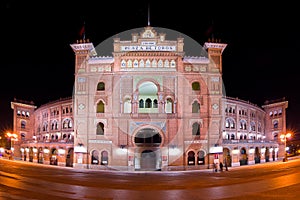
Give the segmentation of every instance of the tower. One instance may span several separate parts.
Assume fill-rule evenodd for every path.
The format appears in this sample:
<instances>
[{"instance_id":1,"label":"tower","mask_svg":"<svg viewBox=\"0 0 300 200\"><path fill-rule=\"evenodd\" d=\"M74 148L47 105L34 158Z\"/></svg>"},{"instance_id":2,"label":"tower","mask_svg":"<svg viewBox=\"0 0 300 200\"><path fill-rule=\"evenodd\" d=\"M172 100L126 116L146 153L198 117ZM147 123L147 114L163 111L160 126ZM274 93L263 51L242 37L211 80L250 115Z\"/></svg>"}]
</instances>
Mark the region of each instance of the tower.
<instances>
[{"instance_id":1,"label":"tower","mask_svg":"<svg viewBox=\"0 0 300 200\"><path fill-rule=\"evenodd\" d=\"M208 135L208 141L209 153L215 154L214 158L218 158L217 153L222 153L223 149L219 147L221 143L222 130L222 109L223 111L222 104L223 106L222 100L223 92L222 69L222 54L227 45L228 44L221 43L220 40L212 39L205 43L204 46L208 53L209 64L208 65L208 73L207 84L209 97L208 100L208 122L209 126ZM210 159L213 159L211 155Z\"/></svg>"},{"instance_id":2,"label":"tower","mask_svg":"<svg viewBox=\"0 0 300 200\"><path fill-rule=\"evenodd\" d=\"M13 110L13 133L17 134L17 140L16 140L12 142L12 146L14 149L14 157L17 159L22 159L24 156L24 149L20 149L20 144L25 141L36 140L35 135L34 118L35 120L34 113L36 107L33 102L21 101L22 100L13 99L15 101L11 102L11 107Z\"/></svg>"},{"instance_id":3,"label":"tower","mask_svg":"<svg viewBox=\"0 0 300 200\"><path fill-rule=\"evenodd\" d=\"M88 70L88 61L91 56L96 55L95 53L93 44L88 41L90 40L80 40L76 43L70 45L73 50L75 54L75 76L73 96L74 123L74 133L75 131L74 140L74 165L78 164L87 163L88 158L83 155L88 155L87 149L88 143L88 131L89 123L88 125L89 113L88 101L89 97L89 90L88 83L89 79L86 73Z\"/></svg>"}]
</instances>

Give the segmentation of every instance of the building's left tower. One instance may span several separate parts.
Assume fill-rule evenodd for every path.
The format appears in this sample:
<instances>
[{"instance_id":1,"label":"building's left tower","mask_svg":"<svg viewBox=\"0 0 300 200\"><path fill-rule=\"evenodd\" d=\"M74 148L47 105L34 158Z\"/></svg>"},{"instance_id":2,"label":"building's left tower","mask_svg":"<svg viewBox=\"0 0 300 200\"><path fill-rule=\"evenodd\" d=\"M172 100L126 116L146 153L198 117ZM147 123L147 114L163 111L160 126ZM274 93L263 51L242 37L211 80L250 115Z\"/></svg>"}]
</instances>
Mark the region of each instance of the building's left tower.
<instances>
[{"instance_id":1,"label":"building's left tower","mask_svg":"<svg viewBox=\"0 0 300 200\"><path fill-rule=\"evenodd\" d=\"M12 142L12 146L14 149L14 159L21 159L25 156L21 150L21 144L25 141L33 138L34 136L34 112L36 108L36 107L33 102L21 101L22 100L13 99L15 100L11 103L11 107L13 110L13 133L17 134L17 139Z\"/></svg>"}]
</instances>

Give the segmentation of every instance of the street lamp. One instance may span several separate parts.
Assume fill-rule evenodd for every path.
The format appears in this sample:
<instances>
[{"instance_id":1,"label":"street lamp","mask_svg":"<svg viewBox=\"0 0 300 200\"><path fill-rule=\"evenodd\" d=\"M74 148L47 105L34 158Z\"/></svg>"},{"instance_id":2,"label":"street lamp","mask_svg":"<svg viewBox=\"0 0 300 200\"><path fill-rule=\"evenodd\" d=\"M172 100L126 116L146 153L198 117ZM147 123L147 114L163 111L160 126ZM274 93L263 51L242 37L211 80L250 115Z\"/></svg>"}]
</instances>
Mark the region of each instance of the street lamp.
<instances>
[{"instance_id":1,"label":"street lamp","mask_svg":"<svg viewBox=\"0 0 300 200\"><path fill-rule=\"evenodd\" d=\"M285 134L281 134L280 137L281 141L284 142L284 154L285 152L283 162L286 162L287 160L286 144L287 138L289 138L293 135L291 133L287 133Z\"/></svg>"},{"instance_id":2,"label":"street lamp","mask_svg":"<svg viewBox=\"0 0 300 200\"><path fill-rule=\"evenodd\" d=\"M14 133L7 132L6 135L9 139L10 137L10 144L11 156L13 156L13 152L14 150L13 145L13 141L17 141L18 139L18 135Z\"/></svg>"}]
</instances>

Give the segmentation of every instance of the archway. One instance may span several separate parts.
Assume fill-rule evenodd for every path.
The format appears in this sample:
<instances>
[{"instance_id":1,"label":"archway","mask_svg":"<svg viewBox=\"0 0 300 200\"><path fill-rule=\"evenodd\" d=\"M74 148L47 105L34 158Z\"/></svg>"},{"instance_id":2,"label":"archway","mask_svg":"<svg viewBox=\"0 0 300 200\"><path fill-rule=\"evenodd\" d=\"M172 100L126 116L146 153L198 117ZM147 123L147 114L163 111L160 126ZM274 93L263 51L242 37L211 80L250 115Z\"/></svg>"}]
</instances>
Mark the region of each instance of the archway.
<instances>
[{"instance_id":1,"label":"archway","mask_svg":"<svg viewBox=\"0 0 300 200\"><path fill-rule=\"evenodd\" d=\"M93 150L92 152L91 159L91 164L96 165L100 164L99 163L99 152L97 150Z\"/></svg>"},{"instance_id":2,"label":"archway","mask_svg":"<svg viewBox=\"0 0 300 200\"><path fill-rule=\"evenodd\" d=\"M227 148L223 148L223 161L224 165L227 165L227 167L231 167L232 159L230 154L230 150Z\"/></svg>"},{"instance_id":3,"label":"archway","mask_svg":"<svg viewBox=\"0 0 300 200\"><path fill-rule=\"evenodd\" d=\"M261 156L260 155L259 149L257 146L255 149L255 158L254 156L255 163L260 163Z\"/></svg>"},{"instance_id":4,"label":"archway","mask_svg":"<svg viewBox=\"0 0 300 200\"><path fill-rule=\"evenodd\" d=\"M44 158L43 157L43 151L42 147L39 147L38 152L38 163L43 163Z\"/></svg>"},{"instance_id":5,"label":"archway","mask_svg":"<svg viewBox=\"0 0 300 200\"><path fill-rule=\"evenodd\" d=\"M136 146L141 147L159 147L162 141L162 139L160 135L157 130L156 130L152 128L144 128L140 130L139 130L134 139L134 142Z\"/></svg>"},{"instance_id":6,"label":"archway","mask_svg":"<svg viewBox=\"0 0 300 200\"><path fill-rule=\"evenodd\" d=\"M270 160L270 151L269 147L266 147L265 156L266 163L267 162L271 161Z\"/></svg>"},{"instance_id":7,"label":"archway","mask_svg":"<svg viewBox=\"0 0 300 200\"><path fill-rule=\"evenodd\" d=\"M51 151L50 165L58 165L58 161L57 154L58 153L57 149L53 148Z\"/></svg>"},{"instance_id":8,"label":"archway","mask_svg":"<svg viewBox=\"0 0 300 200\"><path fill-rule=\"evenodd\" d=\"M198 153L197 159L199 159L197 161L198 165L205 165L205 152L202 150L201 149Z\"/></svg>"},{"instance_id":9,"label":"archway","mask_svg":"<svg viewBox=\"0 0 300 200\"><path fill-rule=\"evenodd\" d=\"M34 147L30 147L29 150L29 162L33 162L34 155L33 148Z\"/></svg>"},{"instance_id":10,"label":"archway","mask_svg":"<svg viewBox=\"0 0 300 200\"><path fill-rule=\"evenodd\" d=\"M247 165L248 163L248 156L246 152L246 150L244 147L240 149L240 165Z\"/></svg>"},{"instance_id":11,"label":"archway","mask_svg":"<svg viewBox=\"0 0 300 200\"><path fill-rule=\"evenodd\" d=\"M108 152L106 151L102 151L101 154L101 165L108 165Z\"/></svg>"},{"instance_id":12,"label":"archway","mask_svg":"<svg viewBox=\"0 0 300 200\"><path fill-rule=\"evenodd\" d=\"M137 148L136 149L136 158L135 156L136 161L135 161L137 165L139 165L140 166L135 169L145 171L160 170L161 166L161 162L160 150L159 148L162 142L162 138L160 134L156 129L150 127L146 127L139 130L138 131L135 135L134 139L134 143Z\"/></svg>"},{"instance_id":13,"label":"archway","mask_svg":"<svg viewBox=\"0 0 300 200\"><path fill-rule=\"evenodd\" d=\"M71 147L68 151L68 153L66 157L66 166L69 167L73 167L73 159L74 149L72 148Z\"/></svg>"},{"instance_id":14,"label":"archway","mask_svg":"<svg viewBox=\"0 0 300 200\"><path fill-rule=\"evenodd\" d=\"M272 148L272 160L275 161L276 160L275 155L275 148Z\"/></svg>"},{"instance_id":15,"label":"archway","mask_svg":"<svg viewBox=\"0 0 300 200\"><path fill-rule=\"evenodd\" d=\"M188 154L188 165L195 165L195 153L193 151L189 151Z\"/></svg>"}]
</instances>

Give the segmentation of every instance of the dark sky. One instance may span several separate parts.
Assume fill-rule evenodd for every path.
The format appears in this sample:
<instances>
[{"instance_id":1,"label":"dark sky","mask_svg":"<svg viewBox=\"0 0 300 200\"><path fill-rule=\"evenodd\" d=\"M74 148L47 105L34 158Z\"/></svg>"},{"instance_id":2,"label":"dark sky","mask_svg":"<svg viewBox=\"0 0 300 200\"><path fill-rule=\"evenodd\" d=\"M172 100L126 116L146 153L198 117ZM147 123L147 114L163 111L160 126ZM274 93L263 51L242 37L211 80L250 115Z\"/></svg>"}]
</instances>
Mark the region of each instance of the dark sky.
<instances>
[{"instance_id":1,"label":"dark sky","mask_svg":"<svg viewBox=\"0 0 300 200\"><path fill-rule=\"evenodd\" d=\"M150 26L171 29L182 33L194 39L202 46L208 38L206 32L212 23L214 27L213 36L228 44L223 54L223 76L227 96L236 97L249 101L260 106L264 101L285 97L289 102L287 121L287 128L296 132L300 130L298 115L300 111L299 75L300 31L298 30L299 18L296 3L285 1L266 3L262 1L243 1L230 4L226 1L149 1L96 1L68 2L55 0L49 1L27 1L5 0L0 2L1 48L1 82L2 88L0 100L0 129L11 128L12 120L12 110L9 103L15 98L30 101L34 101L37 106L64 97L72 96L74 77L74 55L70 45L79 39L79 31L85 21L86 27L86 36L95 46L115 34L132 29L147 26L147 20L150 15Z\"/></svg>"}]
</instances>

